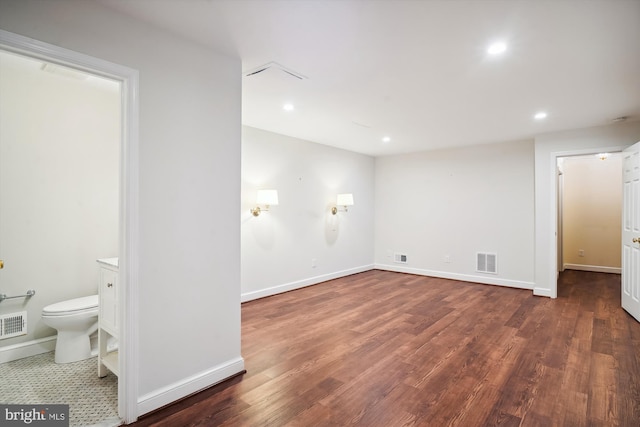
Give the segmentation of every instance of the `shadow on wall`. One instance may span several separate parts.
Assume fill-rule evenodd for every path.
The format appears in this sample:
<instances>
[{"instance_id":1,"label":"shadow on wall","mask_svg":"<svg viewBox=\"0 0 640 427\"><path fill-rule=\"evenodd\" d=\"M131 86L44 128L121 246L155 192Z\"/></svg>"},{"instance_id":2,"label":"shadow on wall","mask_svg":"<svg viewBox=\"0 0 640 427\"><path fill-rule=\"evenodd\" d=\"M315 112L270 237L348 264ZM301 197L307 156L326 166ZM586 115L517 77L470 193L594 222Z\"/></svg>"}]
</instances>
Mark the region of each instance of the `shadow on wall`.
<instances>
[{"instance_id":1,"label":"shadow on wall","mask_svg":"<svg viewBox=\"0 0 640 427\"><path fill-rule=\"evenodd\" d=\"M252 234L257 245L264 250L270 250L274 248L276 239L276 224L274 223L275 219L270 215L261 215L257 217L251 216L248 226L250 226Z\"/></svg>"},{"instance_id":2,"label":"shadow on wall","mask_svg":"<svg viewBox=\"0 0 640 427\"><path fill-rule=\"evenodd\" d=\"M326 242L330 245L334 245L338 239L339 231L340 219L338 215L332 215L331 210L332 205L328 205L326 210L325 219L325 238Z\"/></svg>"}]
</instances>

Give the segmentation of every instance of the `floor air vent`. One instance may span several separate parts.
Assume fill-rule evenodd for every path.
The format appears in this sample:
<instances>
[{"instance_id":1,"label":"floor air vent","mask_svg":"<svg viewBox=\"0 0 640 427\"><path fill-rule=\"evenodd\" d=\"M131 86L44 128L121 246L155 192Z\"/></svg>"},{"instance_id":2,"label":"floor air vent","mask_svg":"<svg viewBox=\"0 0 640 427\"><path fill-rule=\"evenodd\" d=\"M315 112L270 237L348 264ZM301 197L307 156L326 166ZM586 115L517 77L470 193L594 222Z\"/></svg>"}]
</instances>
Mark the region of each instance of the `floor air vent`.
<instances>
[{"instance_id":1,"label":"floor air vent","mask_svg":"<svg viewBox=\"0 0 640 427\"><path fill-rule=\"evenodd\" d=\"M4 339L27 334L27 312L25 311L0 316L0 339Z\"/></svg>"},{"instance_id":2,"label":"floor air vent","mask_svg":"<svg viewBox=\"0 0 640 427\"><path fill-rule=\"evenodd\" d=\"M478 252L477 255L477 264L476 271L484 273L488 273L497 274L497 254L491 253L482 253Z\"/></svg>"}]
</instances>

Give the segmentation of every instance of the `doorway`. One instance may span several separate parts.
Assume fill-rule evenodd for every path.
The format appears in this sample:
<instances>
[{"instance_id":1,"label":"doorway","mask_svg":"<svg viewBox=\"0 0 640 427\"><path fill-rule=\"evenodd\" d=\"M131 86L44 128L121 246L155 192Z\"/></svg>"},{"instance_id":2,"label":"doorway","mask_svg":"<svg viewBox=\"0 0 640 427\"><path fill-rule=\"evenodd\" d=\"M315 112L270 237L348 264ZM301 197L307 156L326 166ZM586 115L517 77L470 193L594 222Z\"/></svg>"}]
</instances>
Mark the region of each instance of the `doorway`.
<instances>
[{"instance_id":1,"label":"doorway","mask_svg":"<svg viewBox=\"0 0 640 427\"><path fill-rule=\"evenodd\" d=\"M620 180L622 169L622 157L620 153L599 153L594 154L557 157L557 235L558 273L566 269L621 274L621 242L620 238L622 203L622 188Z\"/></svg>"},{"instance_id":2,"label":"doorway","mask_svg":"<svg viewBox=\"0 0 640 427\"><path fill-rule=\"evenodd\" d=\"M137 305L138 249L138 71L56 46L0 30L0 50L57 65L115 81L119 83L121 99L119 143L118 202L117 214L118 218L117 240L119 263L119 273L118 316L121 328L118 343L119 350L118 405L118 417L126 423L135 422L138 412L137 402L138 390L137 376L130 373L137 371L137 314L135 309Z\"/></svg>"},{"instance_id":3,"label":"doorway","mask_svg":"<svg viewBox=\"0 0 640 427\"><path fill-rule=\"evenodd\" d=\"M75 424L94 424L102 420L95 417L117 418L117 378L110 376L101 382L94 381L95 363L77 361L86 354L71 357L65 367L52 362L52 353L36 354L50 349L56 341L56 330L42 318L43 307L82 297L93 299L97 293L98 276L96 258L117 257L119 220L119 164L121 105L120 83L71 68L7 51L0 51L0 121L4 124L0 130L0 253L4 263L0 276L0 288L5 295L16 296L1 303L0 316L12 318L22 312L23 334L0 337L3 360L21 359L19 363L9 362L4 367L3 395L10 393L2 401L25 404L56 400L70 405L70 420ZM15 370L32 386L19 393L17 383L7 391ZM91 383L95 389L90 392L101 396L95 402L99 409L92 413L86 389ZM98 348L94 332L94 352ZM56 360L64 353L56 351ZM29 391L38 389L29 399ZM30 292L33 296L19 297ZM65 374L77 379L72 381Z\"/></svg>"}]
</instances>

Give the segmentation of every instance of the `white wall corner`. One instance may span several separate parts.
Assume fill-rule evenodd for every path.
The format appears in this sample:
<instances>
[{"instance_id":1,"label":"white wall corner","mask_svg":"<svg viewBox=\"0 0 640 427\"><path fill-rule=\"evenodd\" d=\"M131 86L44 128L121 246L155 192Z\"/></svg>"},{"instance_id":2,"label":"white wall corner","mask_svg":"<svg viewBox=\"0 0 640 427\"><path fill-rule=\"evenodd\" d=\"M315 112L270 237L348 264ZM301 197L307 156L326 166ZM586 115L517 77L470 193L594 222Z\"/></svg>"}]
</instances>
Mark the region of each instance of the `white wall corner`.
<instances>
[{"instance_id":1,"label":"white wall corner","mask_svg":"<svg viewBox=\"0 0 640 427\"><path fill-rule=\"evenodd\" d=\"M174 402L185 397L213 386L222 382L245 371L244 360L242 357L237 357L217 366L182 380L139 397L138 402L138 412L139 416L145 414Z\"/></svg>"}]
</instances>

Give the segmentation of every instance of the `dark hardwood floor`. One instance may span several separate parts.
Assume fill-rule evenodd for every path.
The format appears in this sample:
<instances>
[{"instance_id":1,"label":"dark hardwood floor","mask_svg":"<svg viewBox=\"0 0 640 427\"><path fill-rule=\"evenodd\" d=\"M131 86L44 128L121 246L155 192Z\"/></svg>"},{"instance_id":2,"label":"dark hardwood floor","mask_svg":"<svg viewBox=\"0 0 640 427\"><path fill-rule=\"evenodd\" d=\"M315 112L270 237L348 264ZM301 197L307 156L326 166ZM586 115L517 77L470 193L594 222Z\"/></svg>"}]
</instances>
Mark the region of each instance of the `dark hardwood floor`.
<instances>
[{"instance_id":1,"label":"dark hardwood floor","mask_svg":"<svg viewBox=\"0 0 640 427\"><path fill-rule=\"evenodd\" d=\"M268 298L245 303L242 307L242 352L248 372L140 419L135 426L419 426L640 426L640 324L620 308L620 275L567 271L561 274L557 299L534 297L530 291L379 271L370 271Z\"/></svg>"}]
</instances>

